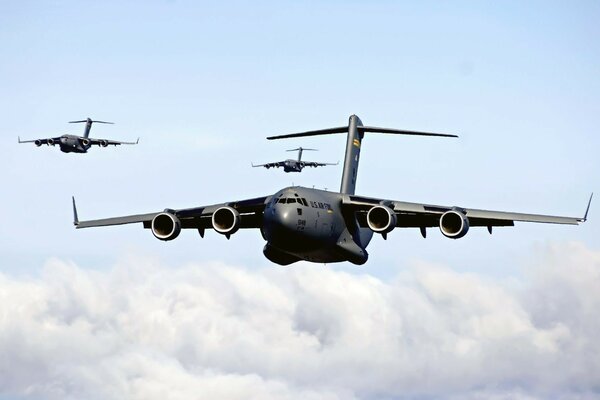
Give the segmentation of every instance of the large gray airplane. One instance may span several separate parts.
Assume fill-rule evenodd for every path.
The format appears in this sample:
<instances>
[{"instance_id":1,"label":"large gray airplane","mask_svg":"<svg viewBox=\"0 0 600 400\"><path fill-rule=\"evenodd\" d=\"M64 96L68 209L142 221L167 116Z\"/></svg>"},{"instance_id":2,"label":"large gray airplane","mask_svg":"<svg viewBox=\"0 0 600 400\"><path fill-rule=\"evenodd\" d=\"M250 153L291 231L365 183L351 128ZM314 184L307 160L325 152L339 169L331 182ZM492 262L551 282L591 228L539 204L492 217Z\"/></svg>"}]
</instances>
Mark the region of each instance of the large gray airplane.
<instances>
[{"instance_id":1,"label":"large gray airplane","mask_svg":"<svg viewBox=\"0 0 600 400\"><path fill-rule=\"evenodd\" d=\"M59 145L62 152L67 153L86 153L91 146L96 145L104 147L111 145L117 146L125 144L130 145L134 145L139 143L139 137L136 142L126 142L103 139L96 139L88 137L93 123L109 124L113 124L112 122L98 121L88 119L77 121L71 121L68 123L85 123L84 136L70 135L66 134L58 137L41 139L29 140L22 141L18 138L18 143L33 143L39 147L45 144L49 146Z\"/></svg>"},{"instance_id":2,"label":"large gray airplane","mask_svg":"<svg viewBox=\"0 0 600 400\"><path fill-rule=\"evenodd\" d=\"M493 227L513 226L515 221L575 225L586 221L591 201L591 196L584 217L564 217L473 209L454 206L438 206L354 195L362 140L367 133L379 133L447 137L457 137L452 135L410 131L364 126L358 116L352 115L347 126L269 137L268 140L342 133L347 133L346 152L340 192L332 192L298 186L286 187L271 195L249 199L183 209L168 209L158 212L86 221L79 221L74 197L73 202L74 223L77 228L83 228L138 223L149 229L158 240L168 241L177 238L182 229L196 229L203 238L206 229L212 229L228 238L240 229L258 228L266 242L263 252L267 259L281 265L288 265L301 260L320 263L328 263L348 261L360 265L368 260L367 247L374 233L381 234L384 239L396 228L418 228L424 238L428 227L438 227L443 235L451 239L463 238L472 227L486 227L491 234Z\"/></svg>"},{"instance_id":3,"label":"large gray airplane","mask_svg":"<svg viewBox=\"0 0 600 400\"><path fill-rule=\"evenodd\" d=\"M316 149L312 149L300 147L299 148L288 150L286 151L298 151L298 156L297 160L292 159L288 159L284 161L275 162L263 164L256 165L252 164L253 167L265 167L266 169L283 167L285 173L294 172L301 172L304 167L315 167L331 165L336 165L339 163L324 163L320 162L306 161L302 160L303 151L316 151Z\"/></svg>"}]
</instances>

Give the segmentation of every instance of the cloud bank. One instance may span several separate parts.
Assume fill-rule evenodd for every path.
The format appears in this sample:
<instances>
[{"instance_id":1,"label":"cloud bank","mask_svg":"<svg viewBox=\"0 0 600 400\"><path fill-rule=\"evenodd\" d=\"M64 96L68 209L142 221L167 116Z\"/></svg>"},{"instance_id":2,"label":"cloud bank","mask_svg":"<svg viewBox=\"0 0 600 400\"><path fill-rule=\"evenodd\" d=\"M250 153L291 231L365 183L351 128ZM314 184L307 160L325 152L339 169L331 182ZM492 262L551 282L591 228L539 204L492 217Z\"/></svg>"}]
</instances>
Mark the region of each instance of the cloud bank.
<instances>
[{"instance_id":1,"label":"cloud bank","mask_svg":"<svg viewBox=\"0 0 600 400\"><path fill-rule=\"evenodd\" d=\"M461 399L561 399L598 398L600 394L600 253L575 243L548 246L537 251L523 279L500 283L477 275L454 272L451 268L420 263L387 282L368 275L356 275L315 266L254 270L212 263L170 268L148 259L132 258L121 262L108 271L94 271L60 260L49 261L40 277L24 279L0 274L0 398L95 399L422 399L434 398Z\"/></svg>"}]
</instances>

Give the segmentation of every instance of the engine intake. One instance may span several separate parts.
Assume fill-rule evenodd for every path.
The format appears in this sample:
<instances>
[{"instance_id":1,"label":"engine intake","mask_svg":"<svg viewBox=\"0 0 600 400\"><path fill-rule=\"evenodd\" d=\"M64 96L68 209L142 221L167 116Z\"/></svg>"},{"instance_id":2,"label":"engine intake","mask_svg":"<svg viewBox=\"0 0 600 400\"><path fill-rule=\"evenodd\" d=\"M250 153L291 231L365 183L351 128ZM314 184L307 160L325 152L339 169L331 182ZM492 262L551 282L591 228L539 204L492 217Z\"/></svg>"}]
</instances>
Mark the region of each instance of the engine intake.
<instances>
[{"instance_id":1,"label":"engine intake","mask_svg":"<svg viewBox=\"0 0 600 400\"><path fill-rule=\"evenodd\" d=\"M445 212L440 218L440 222L439 223L442 234L447 237L452 239L456 239L464 237L467 233L469 229L469 223L468 219L464 213L454 210Z\"/></svg>"},{"instance_id":2,"label":"engine intake","mask_svg":"<svg viewBox=\"0 0 600 400\"><path fill-rule=\"evenodd\" d=\"M99 141L100 146L105 147L109 146L108 145L108 141L104 139L103 139Z\"/></svg>"},{"instance_id":3,"label":"engine intake","mask_svg":"<svg viewBox=\"0 0 600 400\"><path fill-rule=\"evenodd\" d=\"M396 215L393 210L386 206L379 205L373 207L368 211L367 216L367 224L371 230L377 233L389 233L396 227L397 219Z\"/></svg>"},{"instance_id":4,"label":"engine intake","mask_svg":"<svg viewBox=\"0 0 600 400\"><path fill-rule=\"evenodd\" d=\"M82 145L87 146L90 144L90 140L88 139L82 139L81 141Z\"/></svg>"},{"instance_id":5,"label":"engine intake","mask_svg":"<svg viewBox=\"0 0 600 400\"><path fill-rule=\"evenodd\" d=\"M36 140L34 141L36 142L34 142L37 147L40 147L42 145L42 141L38 139Z\"/></svg>"},{"instance_id":6,"label":"engine intake","mask_svg":"<svg viewBox=\"0 0 600 400\"><path fill-rule=\"evenodd\" d=\"M47 144L53 146L55 145L55 143L54 139L51 138L47 140Z\"/></svg>"},{"instance_id":7,"label":"engine intake","mask_svg":"<svg viewBox=\"0 0 600 400\"><path fill-rule=\"evenodd\" d=\"M221 207L214 212L212 216L212 224L215 231L221 234L230 235L238 231L240 227L241 218L239 212L233 208L228 206L223 206L225 207Z\"/></svg>"},{"instance_id":8,"label":"engine intake","mask_svg":"<svg viewBox=\"0 0 600 400\"><path fill-rule=\"evenodd\" d=\"M174 215L170 213L164 212L156 215L153 219L151 223L151 228L152 232L156 238L160 240L167 241L177 238L181 231L181 224L179 219Z\"/></svg>"}]
</instances>

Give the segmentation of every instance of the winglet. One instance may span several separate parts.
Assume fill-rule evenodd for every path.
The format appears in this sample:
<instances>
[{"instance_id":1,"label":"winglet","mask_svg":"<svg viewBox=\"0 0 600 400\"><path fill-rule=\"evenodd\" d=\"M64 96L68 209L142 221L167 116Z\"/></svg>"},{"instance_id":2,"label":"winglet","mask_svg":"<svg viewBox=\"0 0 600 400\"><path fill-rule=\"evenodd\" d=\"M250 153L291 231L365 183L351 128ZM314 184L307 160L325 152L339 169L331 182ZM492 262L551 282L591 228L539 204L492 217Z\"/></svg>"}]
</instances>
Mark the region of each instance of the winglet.
<instances>
[{"instance_id":1,"label":"winglet","mask_svg":"<svg viewBox=\"0 0 600 400\"><path fill-rule=\"evenodd\" d=\"M591 193L586 210L583 219L582 217L582 222L585 222L587 219L588 214L591 204L593 196L593 193Z\"/></svg>"},{"instance_id":2,"label":"winglet","mask_svg":"<svg viewBox=\"0 0 600 400\"><path fill-rule=\"evenodd\" d=\"M73 214L73 218L74 218L73 223L76 227L77 226L79 225L79 221L74 196L72 196Z\"/></svg>"},{"instance_id":3,"label":"winglet","mask_svg":"<svg viewBox=\"0 0 600 400\"><path fill-rule=\"evenodd\" d=\"M21 143L20 136L18 136L18 143Z\"/></svg>"},{"instance_id":4,"label":"winglet","mask_svg":"<svg viewBox=\"0 0 600 400\"><path fill-rule=\"evenodd\" d=\"M139 136L136 141L136 144L140 143L139 142Z\"/></svg>"}]
</instances>

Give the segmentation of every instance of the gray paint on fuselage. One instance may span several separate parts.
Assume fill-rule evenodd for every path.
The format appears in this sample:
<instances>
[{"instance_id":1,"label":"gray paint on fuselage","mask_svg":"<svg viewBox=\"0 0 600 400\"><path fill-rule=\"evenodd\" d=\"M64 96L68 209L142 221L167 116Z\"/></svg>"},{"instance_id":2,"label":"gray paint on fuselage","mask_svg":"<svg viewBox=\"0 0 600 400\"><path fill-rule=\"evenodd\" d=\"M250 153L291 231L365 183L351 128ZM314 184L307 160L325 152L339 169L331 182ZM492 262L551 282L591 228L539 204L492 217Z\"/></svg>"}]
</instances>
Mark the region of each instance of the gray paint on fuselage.
<instances>
[{"instance_id":1,"label":"gray paint on fuselage","mask_svg":"<svg viewBox=\"0 0 600 400\"><path fill-rule=\"evenodd\" d=\"M288 159L284 161L284 172L301 172L302 168L297 160L289 159Z\"/></svg>"},{"instance_id":2,"label":"gray paint on fuselage","mask_svg":"<svg viewBox=\"0 0 600 400\"><path fill-rule=\"evenodd\" d=\"M86 153L91 146L91 144L86 145L82 142L85 140L89 140L85 137L81 137L76 135L64 135L60 137L60 141L55 145L59 145L62 152L69 153Z\"/></svg>"},{"instance_id":3,"label":"gray paint on fuselage","mask_svg":"<svg viewBox=\"0 0 600 400\"><path fill-rule=\"evenodd\" d=\"M372 237L373 233L370 229L360 228L356 222L354 215L344 215L341 208L343 194L298 186L285 188L277 192L266 205L264 212L263 234L269 245L280 251L306 261L327 263L345 261L361 264L367 261L368 255L365 249ZM279 199L306 199L306 205L303 200L292 202L280 203Z\"/></svg>"}]
</instances>

